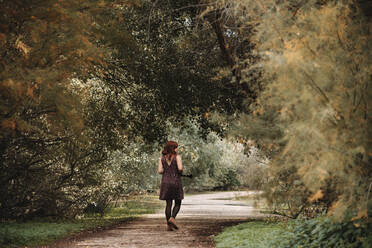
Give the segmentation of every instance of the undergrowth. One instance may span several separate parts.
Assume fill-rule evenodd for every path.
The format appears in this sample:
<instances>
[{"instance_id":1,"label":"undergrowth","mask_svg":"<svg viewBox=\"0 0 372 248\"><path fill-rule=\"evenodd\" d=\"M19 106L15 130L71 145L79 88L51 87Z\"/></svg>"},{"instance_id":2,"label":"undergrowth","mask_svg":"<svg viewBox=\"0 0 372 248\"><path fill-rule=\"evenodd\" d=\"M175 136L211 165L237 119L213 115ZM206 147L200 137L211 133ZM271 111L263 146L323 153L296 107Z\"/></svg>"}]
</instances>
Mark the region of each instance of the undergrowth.
<instances>
[{"instance_id":1,"label":"undergrowth","mask_svg":"<svg viewBox=\"0 0 372 248\"><path fill-rule=\"evenodd\" d=\"M77 219L61 219L57 220L47 219L35 219L30 221L24 222L8 221L0 223L0 247L7 248L30 246L38 246L52 243L57 240L62 239L70 235L77 234L84 231L110 226L130 220L144 214L152 213L160 207L160 203L156 196L140 196L121 202L114 207L108 208L102 218L99 213L95 214L87 214Z\"/></svg>"},{"instance_id":2,"label":"undergrowth","mask_svg":"<svg viewBox=\"0 0 372 248\"><path fill-rule=\"evenodd\" d=\"M335 247L340 248L370 248L372 243L372 224L366 220L353 222L339 222L333 221L329 218L325 217L319 217L314 219L304 220L300 219L286 222L274 222L256 221L244 223L239 225L227 228L215 238L217 248L226 248L230 247L239 248L290 248L310 248L327 247L331 248Z\"/></svg>"}]
</instances>

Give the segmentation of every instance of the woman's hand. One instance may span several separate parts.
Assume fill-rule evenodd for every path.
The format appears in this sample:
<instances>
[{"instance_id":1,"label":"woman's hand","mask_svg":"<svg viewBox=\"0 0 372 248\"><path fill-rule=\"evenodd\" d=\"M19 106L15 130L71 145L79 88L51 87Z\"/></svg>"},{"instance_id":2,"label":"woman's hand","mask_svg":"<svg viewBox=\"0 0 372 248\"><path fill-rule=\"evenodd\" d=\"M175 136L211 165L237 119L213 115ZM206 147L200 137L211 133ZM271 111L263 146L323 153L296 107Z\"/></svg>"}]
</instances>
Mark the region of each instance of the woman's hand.
<instances>
[{"instance_id":1,"label":"woman's hand","mask_svg":"<svg viewBox=\"0 0 372 248\"><path fill-rule=\"evenodd\" d=\"M158 174L163 174L164 170L162 163L161 158L159 158L158 163Z\"/></svg>"}]
</instances>

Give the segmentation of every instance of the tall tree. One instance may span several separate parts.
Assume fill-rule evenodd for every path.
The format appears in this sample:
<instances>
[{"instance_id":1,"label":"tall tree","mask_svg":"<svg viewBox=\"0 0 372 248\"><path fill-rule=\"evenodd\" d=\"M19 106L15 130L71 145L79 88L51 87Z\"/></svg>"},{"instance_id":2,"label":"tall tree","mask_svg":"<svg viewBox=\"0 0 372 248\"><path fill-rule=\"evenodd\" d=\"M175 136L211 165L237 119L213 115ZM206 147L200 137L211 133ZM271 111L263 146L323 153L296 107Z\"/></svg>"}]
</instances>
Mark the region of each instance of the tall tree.
<instances>
[{"instance_id":1,"label":"tall tree","mask_svg":"<svg viewBox=\"0 0 372 248\"><path fill-rule=\"evenodd\" d=\"M174 1L170 2L160 1L143 1L140 6L132 6L123 10L123 21L120 30L131 33L137 45L131 56L132 62L122 61L122 56L133 50L119 43L115 44L117 51L110 60L111 67L105 79L108 83L122 89L130 100L130 108L134 110L126 119L135 122L131 127L137 127L149 140L164 136L162 132L162 122L167 119L181 120L188 115L198 116L206 129L212 127L208 119L209 111L216 111L231 114L237 111L248 110L244 104L253 102L259 89L256 78L252 80L232 80L234 76L232 67L221 55L219 40L210 24L206 23L205 19L200 19L201 8L198 4L194 6L186 1ZM240 39L239 32L231 29L220 30L225 40L229 40L230 44L237 43L234 47L235 54L239 54L243 57L254 56L250 53L252 48L247 39ZM133 131L138 134L138 129Z\"/></svg>"},{"instance_id":2,"label":"tall tree","mask_svg":"<svg viewBox=\"0 0 372 248\"><path fill-rule=\"evenodd\" d=\"M255 38L259 51L263 58L261 65L264 69L265 90L260 96L254 110L255 116L246 117L245 123L253 128L243 131L249 137L258 137L255 131L259 130L261 135L266 138L268 150L276 149L276 153L272 154L271 169L272 180L267 191L268 198L280 206L288 205L287 213L295 217L311 203L321 203L329 213L342 218L348 213L355 218L367 218L371 210L370 190L371 186L371 149L370 128L371 124L370 105L372 95L370 89L371 71L371 20L364 1L292 1L280 2L269 0L265 1L240 1L230 6L247 21L260 20ZM250 10L246 17L243 13Z\"/></svg>"},{"instance_id":3,"label":"tall tree","mask_svg":"<svg viewBox=\"0 0 372 248\"><path fill-rule=\"evenodd\" d=\"M100 23L96 21L96 17L104 14L103 10L109 9L113 12L122 5L119 1L30 1L15 0L17 1L0 1L0 52L1 56L0 69L0 182L2 186L0 190L1 199L0 217L14 217L76 213L70 209L79 208L78 203L86 200L90 193L80 190L96 183L95 173L100 173L94 170L105 157L103 143L94 141L102 140L97 129L87 118L84 107L80 102L83 96L74 91L72 78L87 78L99 66L104 66L104 60L108 50L99 42L103 36L98 32Z\"/></svg>"}]
</instances>

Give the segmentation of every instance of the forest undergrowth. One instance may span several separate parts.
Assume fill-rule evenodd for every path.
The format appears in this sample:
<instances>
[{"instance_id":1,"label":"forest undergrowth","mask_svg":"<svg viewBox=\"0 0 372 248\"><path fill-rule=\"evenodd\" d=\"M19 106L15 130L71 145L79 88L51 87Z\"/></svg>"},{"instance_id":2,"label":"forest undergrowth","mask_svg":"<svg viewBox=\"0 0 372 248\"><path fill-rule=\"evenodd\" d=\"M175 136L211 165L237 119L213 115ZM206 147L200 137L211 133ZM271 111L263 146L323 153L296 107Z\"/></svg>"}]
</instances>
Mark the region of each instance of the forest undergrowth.
<instances>
[{"instance_id":1,"label":"forest undergrowth","mask_svg":"<svg viewBox=\"0 0 372 248\"><path fill-rule=\"evenodd\" d=\"M76 236L77 237L89 232L96 232L104 230L137 218L142 215L153 213L162 206L158 199L157 195L146 194L142 195L133 196L121 201L119 201L105 209L103 213L93 209L79 216L75 219L65 219L39 218L23 222L9 221L0 223L0 246L4 248L29 247L46 245L58 241Z\"/></svg>"}]
</instances>

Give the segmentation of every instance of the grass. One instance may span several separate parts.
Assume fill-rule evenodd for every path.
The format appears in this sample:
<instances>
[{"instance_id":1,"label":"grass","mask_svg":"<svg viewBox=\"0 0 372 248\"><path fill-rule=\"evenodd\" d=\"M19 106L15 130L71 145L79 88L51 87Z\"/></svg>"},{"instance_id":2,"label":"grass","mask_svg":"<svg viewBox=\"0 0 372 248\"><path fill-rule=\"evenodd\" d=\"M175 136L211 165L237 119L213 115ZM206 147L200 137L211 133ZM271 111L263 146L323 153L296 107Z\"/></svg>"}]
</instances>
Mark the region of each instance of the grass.
<instances>
[{"instance_id":1,"label":"grass","mask_svg":"<svg viewBox=\"0 0 372 248\"><path fill-rule=\"evenodd\" d=\"M221 233L215 237L216 247L219 248L232 248L230 247L239 248L263 248L272 247L272 242L280 237L283 230L285 228L284 223L278 222L253 221L251 222L244 223L236 226L225 228L222 233Z\"/></svg>"},{"instance_id":2,"label":"grass","mask_svg":"<svg viewBox=\"0 0 372 248\"><path fill-rule=\"evenodd\" d=\"M137 217L144 214L153 213L162 206L157 196L146 195L133 197L125 201L118 203L117 207L108 209L103 217L99 217L99 215L86 215L79 219L69 220L54 220L42 219L19 223L15 222L4 222L0 223L0 247L5 248L39 246L49 244L57 240L85 231L114 225Z\"/></svg>"},{"instance_id":3,"label":"grass","mask_svg":"<svg viewBox=\"0 0 372 248\"><path fill-rule=\"evenodd\" d=\"M232 248L230 247L239 248L261 248L274 247L273 242L279 238L285 230L286 223L278 221L272 220L266 219L268 220L257 221L253 221L226 228L220 234L215 237L216 247L219 248ZM268 207L265 199L260 196L260 194L252 194L248 195L240 196L235 196L232 200L240 201L246 204L254 207L260 209L260 212L268 211Z\"/></svg>"}]
</instances>

